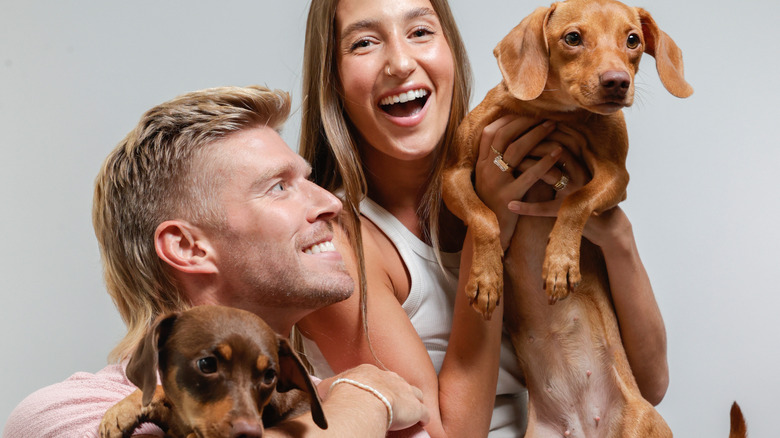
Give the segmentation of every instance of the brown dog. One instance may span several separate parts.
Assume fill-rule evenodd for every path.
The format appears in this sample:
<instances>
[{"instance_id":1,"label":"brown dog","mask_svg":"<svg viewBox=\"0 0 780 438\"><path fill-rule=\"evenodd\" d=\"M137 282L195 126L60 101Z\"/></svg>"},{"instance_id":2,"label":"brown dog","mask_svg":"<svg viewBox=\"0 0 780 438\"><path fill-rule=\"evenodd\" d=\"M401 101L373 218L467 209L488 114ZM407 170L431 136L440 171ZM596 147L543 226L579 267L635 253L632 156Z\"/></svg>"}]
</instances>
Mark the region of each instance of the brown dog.
<instances>
[{"instance_id":1,"label":"brown dog","mask_svg":"<svg viewBox=\"0 0 780 438\"><path fill-rule=\"evenodd\" d=\"M275 333L261 318L250 312L223 306L199 306L185 312L166 315L158 318L132 356L127 368L127 378L140 388L106 412L100 427L100 436L104 438L129 437L135 428L143 422L153 422L166 431L166 436L214 438L220 437L262 437L264 428L310 410L315 423L324 430L327 425L317 392L303 365L286 340ZM157 374L158 368L162 385L158 385Z\"/></svg>"},{"instance_id":2,"label":"brown dog","mask_svg":"<svg viewBox=\"0 0 780 438\"><path fill-rule=\"evenodd\" d=\"M621 108L633 104L634 78L643 52L654 56L662 83L674 96L688 97L693 91L684 79L681 51L667 34L660 30L648 12L611 0L569 0L536 10L509 33L494 50L504 79L464 120L458 131L457 154L444 176L444 198L451 211L465 221L473 235L475 252L467 290L474 306L488 319L503 291L502 253L497 219L474 192L471 177L483 128L501 116L512 113L556 121L584 135L588 146L580 152L592 175L592 180L564 199L556 219L521 216L504 262L510 292L506 301L505 324L512 337L529 393L528 437L672 437L671 430L650 403L641 396L625 354L611 300L604 261L598 248L581 237L587 218L614 206L624 199L629 176L624 165L629 144Z\"/></svg>"}]
</instances>

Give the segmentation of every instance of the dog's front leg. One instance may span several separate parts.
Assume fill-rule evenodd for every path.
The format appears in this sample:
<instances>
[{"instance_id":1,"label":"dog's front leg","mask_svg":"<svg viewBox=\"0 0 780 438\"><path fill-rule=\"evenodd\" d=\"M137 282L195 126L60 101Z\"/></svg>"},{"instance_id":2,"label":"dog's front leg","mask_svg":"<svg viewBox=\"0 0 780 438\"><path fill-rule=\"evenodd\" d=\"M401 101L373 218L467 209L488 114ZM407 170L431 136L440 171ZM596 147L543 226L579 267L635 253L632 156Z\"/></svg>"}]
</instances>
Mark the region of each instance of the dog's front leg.
<instances>
[{"instance_id":1,"label":"dog's front leg","mask_svg":"<svg viewBox=\"0 0 780 438\"><path fill-rule=\"evenodd\" d=\"M145 407L142 402L143 393L140 389L135 391L109 409L104 416L99 427L99 437L104 438L128 438L141 423L150 422L158 425L166 431L170 417L170 409L167 404L162 386L158 386L150 404Z\"/></svg>"},{"instance_id":2,"label":"dog's front leg","mask_svg":"<svg viewBox=\"0 0 780 438\"><path fill-rule=\"evenodd\" d=\"M462 220L468 227L473 243L473 255L471 268L466 286L466 292L473 307L486 319L490 319L494 310L500 299L503 291L503 251L500 240L500 227L494 212L484 204L475 191L472 180L472 176L478 153L480 136L487 120L495 116L495 108L480 117L469 115L459 126L456 143L457 160L446 169L443 175L443 198L450 211Z\"/></svg>"},{"instance_id":3,"label":"dog's front leg","mask_svg":"<svg viewBox=\"0 0 780 438\"><path fill-rule=\"evenodd\" d=\"M593 166L593 178L585 186L568 196L561 205L557 219L550 234L542 270L544 286L551 304L567 297L581 281L580 264L580 249L582 233L587 221L593 214L597 214L615 206L625 198L629 176L625 166L611 161L596 161Z\"/></svg>"}]
</instances>

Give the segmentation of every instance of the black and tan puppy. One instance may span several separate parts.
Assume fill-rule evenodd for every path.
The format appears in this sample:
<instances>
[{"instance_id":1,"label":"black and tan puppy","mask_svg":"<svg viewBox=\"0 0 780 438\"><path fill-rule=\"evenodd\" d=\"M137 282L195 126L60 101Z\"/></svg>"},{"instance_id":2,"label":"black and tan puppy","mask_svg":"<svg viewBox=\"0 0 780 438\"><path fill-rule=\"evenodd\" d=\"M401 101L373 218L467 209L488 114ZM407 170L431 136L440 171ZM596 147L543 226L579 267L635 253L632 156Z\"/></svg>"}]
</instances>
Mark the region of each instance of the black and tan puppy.
<instances>
[{"instance_id":1,"label":"black and tan puppy","mask_svg":"<svg viewBox=\"0 0 780 438\"><path fill-rule=\"evenodd\" d=\"M158 318L132 356L127 368L127 378L140 388L110 409L104 417L100 427L100 436L104 438L129 437L139 424L149 421L158 425L171 437L262 437L264 428L310 410L316 424L325 430L327 425L317 392L303 365L286 340L275 333L262 319L250 312L222 306L200 306L184 312L165 315ZM158 385L157 370L162 384Z\"/></svg>"}]
</instances>

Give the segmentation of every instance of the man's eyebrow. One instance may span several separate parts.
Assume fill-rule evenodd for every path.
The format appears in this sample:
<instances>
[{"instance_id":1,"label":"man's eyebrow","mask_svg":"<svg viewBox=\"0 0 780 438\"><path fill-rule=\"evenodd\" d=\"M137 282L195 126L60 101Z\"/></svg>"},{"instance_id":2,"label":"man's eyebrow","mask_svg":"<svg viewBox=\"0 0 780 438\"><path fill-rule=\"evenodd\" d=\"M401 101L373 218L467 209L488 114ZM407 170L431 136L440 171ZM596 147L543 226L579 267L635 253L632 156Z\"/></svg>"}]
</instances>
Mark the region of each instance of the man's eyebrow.
<instances>
[{"instance_id":1,"label":"man's eyebrow","mask_svg":"<svg viewBox=\"0 0 780 438\"><path fill-rule=\"evenodd\" d=\"M378 26L380 22L375 19L363 19L350 24L342 32L342 38L351 34L352 33L365 29L370 29ZM404 18L407 22L416 18L431 16L436 16L435 10L425 7L412 8L404 14Z\"/></svg>"},{"instance_id":2,"label":"man's eyebrow","mask_svg":"<svg viewBox=\"0 0 780 438\"><path fill-rule=\"evenodd\" d=\"M312 171L311 165L306 160L301 162L293 163L285 163L284 165L267 170L258 175L251 184L252 191L256 191L262 189L272 180L288 175L294 175L300 172L308 179Z\"/></svg>"}]
</instances>

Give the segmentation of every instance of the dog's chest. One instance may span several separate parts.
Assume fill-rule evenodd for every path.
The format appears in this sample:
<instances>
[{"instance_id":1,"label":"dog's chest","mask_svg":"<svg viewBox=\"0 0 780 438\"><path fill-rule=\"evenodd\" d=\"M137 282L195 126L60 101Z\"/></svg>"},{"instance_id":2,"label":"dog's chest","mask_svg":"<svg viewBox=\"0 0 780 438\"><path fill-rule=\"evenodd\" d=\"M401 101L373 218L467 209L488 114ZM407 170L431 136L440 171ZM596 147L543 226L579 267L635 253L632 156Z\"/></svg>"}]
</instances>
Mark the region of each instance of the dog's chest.
<instances>
[{"instance_id":1,"label":"dog's chest","mask_svg":"<svg viewBox=\"0 0 780 438\"><path fill-rule=\"evenodd\" d=\"M620 390L616 384L613 366L615 346L620 347L619 339L613 339L614 329L605 325L616 326L604 289L604 277L599 271L600 257L589 242L583 242L584 261L583 284L567 299L550 306L541 281L541 268L548 235L554 219L522 218L518 224L515 237L522 237L509 248L505 262L507 285L506 293L507 307L505 312L506 326L511 334L526 381L531 404L537 417L531 420L538 428L535 436L548 436L543 430L549 431L549 436L564 436L565 431L579 431L575 436L600 436L609 429L610 415L620 398ZM605 316L604 309L610 310Z\"/></svg>"}]
</instances>

